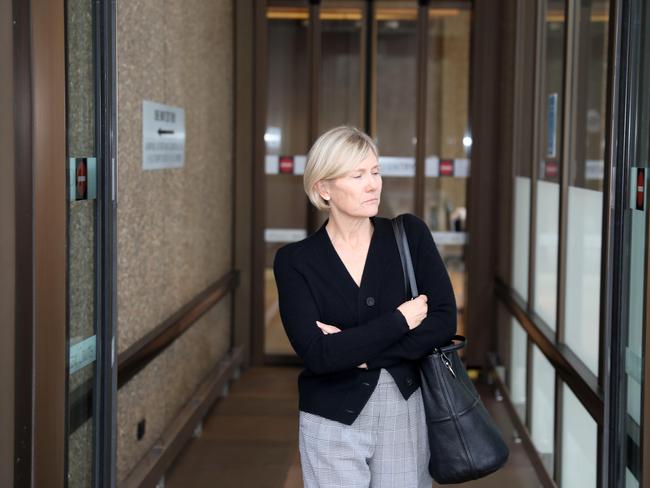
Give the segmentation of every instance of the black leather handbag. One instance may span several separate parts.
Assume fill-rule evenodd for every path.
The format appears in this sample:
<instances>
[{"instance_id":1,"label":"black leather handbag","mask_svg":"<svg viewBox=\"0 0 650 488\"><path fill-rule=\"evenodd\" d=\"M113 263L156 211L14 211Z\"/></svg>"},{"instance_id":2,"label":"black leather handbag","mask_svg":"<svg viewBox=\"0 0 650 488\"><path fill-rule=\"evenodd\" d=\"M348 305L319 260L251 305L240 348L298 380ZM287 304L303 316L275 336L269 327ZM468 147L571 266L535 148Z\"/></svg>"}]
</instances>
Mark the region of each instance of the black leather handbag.
<instances>
[{"instance_id":1,"label":"black leather handbag","mask_svg":"<svg viewBox=\"0 0 650 488\"><path fill-rule=\"evenodd\" d=\"M440 484L461 483L482 477L497 470L506 463L509 453L508 448L492 419L485 408L457 352L467 343L463 336L455 335L451 344L434 349L430 355L422 359L420 365L421 389L427 425L430 452L429 471L434 480ZM419 295L409 247L401 216L392 221L404 273L407 294L414 298Z\"/></svg>"}]
</instances>

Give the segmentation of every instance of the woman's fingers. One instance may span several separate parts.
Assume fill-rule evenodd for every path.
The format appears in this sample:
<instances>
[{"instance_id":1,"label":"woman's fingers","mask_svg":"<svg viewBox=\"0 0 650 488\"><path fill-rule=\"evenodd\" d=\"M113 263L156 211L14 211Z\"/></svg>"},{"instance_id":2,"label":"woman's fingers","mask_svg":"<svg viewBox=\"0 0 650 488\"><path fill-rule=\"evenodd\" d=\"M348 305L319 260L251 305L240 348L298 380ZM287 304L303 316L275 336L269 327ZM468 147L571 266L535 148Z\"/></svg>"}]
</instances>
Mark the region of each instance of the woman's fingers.
<instances>
[{"instance_id":1,"label":"woman's fingers","mask_svg":"<svg viewBox=\"0 0 650 488\"><path fill-rule=\"evenodd\" d=\"M316 321L318 327L322 330L325 335L340 332L340 330L338 327L320 322L321 321Z\"/></svg>"}]
</instances>

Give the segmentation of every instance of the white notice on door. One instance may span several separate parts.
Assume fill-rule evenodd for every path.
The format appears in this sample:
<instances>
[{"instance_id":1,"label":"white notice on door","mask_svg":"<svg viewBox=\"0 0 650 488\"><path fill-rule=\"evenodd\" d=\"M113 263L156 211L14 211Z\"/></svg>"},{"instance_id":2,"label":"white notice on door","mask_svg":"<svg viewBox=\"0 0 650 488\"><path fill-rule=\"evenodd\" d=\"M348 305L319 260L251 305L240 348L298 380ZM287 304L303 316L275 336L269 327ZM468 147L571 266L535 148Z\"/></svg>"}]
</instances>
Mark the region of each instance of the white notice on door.
<instances>
[{"instance_id":1,"label":"white notice on door","mask_svg":"<svg viewBox=\"0 0 650 488\"><path fill-rule=\"evenodd\" d=\"M142 130L143 169L148 170L154 169L175 168L183 167L184 163L185 128L185 116L184 109L144 100L143 104L142 117Z\"/></svg>"}]
</instances>

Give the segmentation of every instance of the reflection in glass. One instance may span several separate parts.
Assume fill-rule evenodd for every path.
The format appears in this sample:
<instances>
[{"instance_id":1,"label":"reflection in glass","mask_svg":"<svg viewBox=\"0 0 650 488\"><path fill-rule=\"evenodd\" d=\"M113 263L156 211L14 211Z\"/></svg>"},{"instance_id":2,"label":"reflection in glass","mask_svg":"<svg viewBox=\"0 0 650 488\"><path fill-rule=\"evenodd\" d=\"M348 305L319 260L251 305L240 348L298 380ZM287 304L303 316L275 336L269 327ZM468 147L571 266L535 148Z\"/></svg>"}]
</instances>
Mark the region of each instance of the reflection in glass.
<instances>
[{"instance_id":1,"label":"reflection in glass","mask_svg":"<svg viewBox=\"0 0 650 488\"><path fill-rule=\"evenodd\" d=\"M566 1L548 0L543 24L545 55L543 59L542 122L540 126L540 154L536 157L539 163L537 184L535 262L535 284L534 309L552 330L556 329L558 232L559 226L559 176L561 164L562 142L562 121L564 66L564 53L566 24L565 19Z\"/></svg>"},{"instance_id":2,"label":"reflection in glass","mask_svg":"<svg viewBox=\"0 0 650 488\"><path fill-rule=\"evenodd\" d=\"M543 463L549 473L553 473L554 466L553 457L554 450L555 398L555 372L553 367L537 346L533 345L532 371L531 428L531 435L533 443L539 453Z\"/></svg>"},{"instance_id":3,"label":"reflection in glass","mask_svg":"<svg viewBox=\"0 0 650 488\"><path fill-rule=\"evenodd\" d=\"M582 1L577 9L580 36L578 44L577 67L577 88L572 104L577 107L572 147L573 157L570 164L570 173L568 203L566 291L565 324L565 341L594 374L598 375L599 340L600 270L601 259L602 217L606 111L608 32L609 1Z\"/></svg>"},{"instance_id":4,"label":"reflection in glass","mask_svg":"<svg viewBox=\"0 0 650 488\"><path fill-rule=\"evenodd\" d=\"M321 24L321 45L319 119L319 134L333 127L343 125L362 128L364 123L363 85L364 59L361 53L365 35L364 18L364 2L344 0L323 0L321 4L320 16ZM327 219L326 212L318 212L315 225L319 227Z\"/></svg>"},{"instance_id":5,"label":"reflection in glass","mask_svg":"<svg viewBox=\"0 0 650 488\"><path fill-rule=\"evenodd\" d=\"M378 144L383 183L382 198L379 213L385 217L392 217L401 213L412 212L414 207L415 141L417 35L417 2L376 2L375 16L376 32L375 100L374 135Z\"/></svg>"},{"instance_id":6,"label":"reflection in glass","mask_svg":"<svg viewBox=\"0 0 650 488\"><path fill-rule=\"evenodd\" d=\"M524 300L528 300L529 256L530 226L530 196L531 182L529 177L521 176L516 176L514 188L513 233L512 276L512 285L514 289Z\"/></svg>"},{"instance_id":7,"label":"reflection in glass","mask_svg":"<svg viewBox=\"0 0 650 488\"><path fill-rule=\"evenodd\" d=\"M578 486L588 488L597 486L597 424L568 386L563 384L562 441L561 486L570 487Z\"/></svg>"},{"instance_id":8,"label":"reflection in glass","mask_svg":"<svg viewBox=\"0 0 650 488\"><path fill-rule=\"evenodd\" d=\"M514 406L521 420L525 422L527 374L527 334L516 319L512 318L511 323L510 373L508 386L510 391L510 396Z\"/></svg>"},{"instance_id":9,"label":"reflection in glass","mask_svg":"<svg viewBox=\"0 0 650 488\"><path fill-rule=\"evenodd\" d=\"M282 326L278 308L277 291L272 270L273 257L278 248L290 241L306 237L307 201L302 185L302 174L309 145L308 122L309 97L308 68L308 38L309 12L306 3L291 7L275 6L272 1L267 11L268 29L268 38L267 120L265 138L266 145L265 180L266 191L265 270L265 353L270 354L294 354Z\"/></svg>"},{"instance_id":10,"label":"reflection in glass","mask_svg":"<svg viewBox=\"0 0 650 488\"><path fill-rule=\"evenodd\" d=\"M471 138L468 131L469 119L469 102L471 11L469 4L457 3L458 8L429 7L429 27L427 39L427 63L425 193L424 219L431 230L449 272L457 301L459 334L463 333L464 294L466 278L464 247L466 240L466 190L470 167L469 152L471 148Z\"/></svg>"},{"instance_id":11,"label":"reflection in glass","mask_svg":"<svg viewBox=\"0 0 650 488\"><path fill-rule=\"evenodd\" d=\"M361 3L348 1L324 0L321 4L321 45L319 134L331 128L342 124L361 128L363 119L362 112L363 108L361 95L362 71L362 64L361 50L363 30L363 12Z\"/></svg>"}]
</instances>

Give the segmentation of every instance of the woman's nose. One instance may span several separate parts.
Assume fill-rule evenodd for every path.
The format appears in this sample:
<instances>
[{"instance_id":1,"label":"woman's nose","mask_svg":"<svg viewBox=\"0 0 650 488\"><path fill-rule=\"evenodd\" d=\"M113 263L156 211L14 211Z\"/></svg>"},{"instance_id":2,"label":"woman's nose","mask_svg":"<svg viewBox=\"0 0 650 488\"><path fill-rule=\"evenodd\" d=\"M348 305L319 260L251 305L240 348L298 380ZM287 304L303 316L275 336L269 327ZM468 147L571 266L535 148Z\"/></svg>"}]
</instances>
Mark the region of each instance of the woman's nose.
<instances>
[{"instance_id":1,"label":"woman's nose","mask_svg":"<svg viewBox=\"0 0 650 488\"><path fill-rule=\"evenodd\" d=\"M378 186L378 184L375 180L375 179L371 177L368 181L367 185L366 186L367 191L371 192L376 190Z\"/></svg>"}]
</instances>

